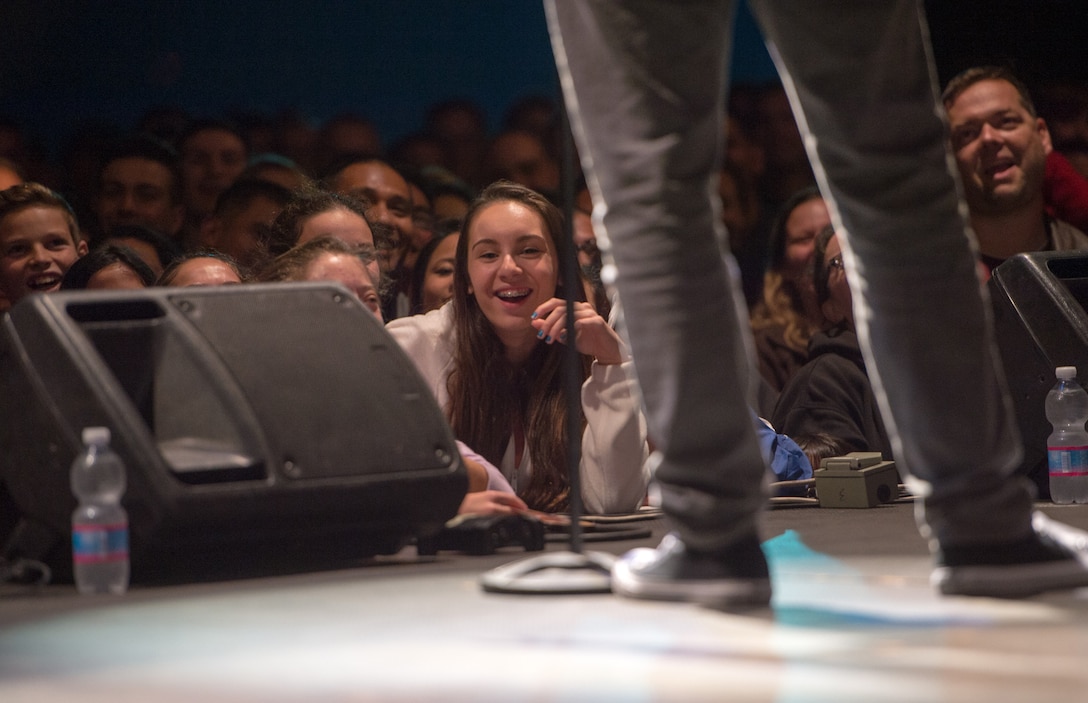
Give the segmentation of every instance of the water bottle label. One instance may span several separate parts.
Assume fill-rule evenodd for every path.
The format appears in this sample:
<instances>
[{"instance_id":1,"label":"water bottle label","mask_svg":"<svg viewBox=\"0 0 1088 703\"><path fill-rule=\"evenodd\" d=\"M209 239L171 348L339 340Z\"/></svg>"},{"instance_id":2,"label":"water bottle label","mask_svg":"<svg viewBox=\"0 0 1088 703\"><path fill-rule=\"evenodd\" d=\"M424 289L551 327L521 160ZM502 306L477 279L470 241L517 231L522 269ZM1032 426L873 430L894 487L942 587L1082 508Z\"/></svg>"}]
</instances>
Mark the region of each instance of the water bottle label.
<instances>
[{"instance_id":1,"label":"water bottle label","mask_svg":"<svg viewBox=\"0 0 1088 703\"><path fill-rule=\"evenodd\" d=\"M1070 477L1077 476L1088 476L1088 447L1048 447L1048 459L1049 473Z\"/></svg>"},{"instance_id":2,"label":"water bottle label","mask_svg":"<svg viewBox=\"0 0 1088 703\"><path fill-rule=\"evenodd\" d=\"M77 525L73 527L72 537L73 555L74 562L78 564L100 563L124 560L128 558L128 526L124 524L113 524L109 525Z\"/></svg>"}]
</instances>

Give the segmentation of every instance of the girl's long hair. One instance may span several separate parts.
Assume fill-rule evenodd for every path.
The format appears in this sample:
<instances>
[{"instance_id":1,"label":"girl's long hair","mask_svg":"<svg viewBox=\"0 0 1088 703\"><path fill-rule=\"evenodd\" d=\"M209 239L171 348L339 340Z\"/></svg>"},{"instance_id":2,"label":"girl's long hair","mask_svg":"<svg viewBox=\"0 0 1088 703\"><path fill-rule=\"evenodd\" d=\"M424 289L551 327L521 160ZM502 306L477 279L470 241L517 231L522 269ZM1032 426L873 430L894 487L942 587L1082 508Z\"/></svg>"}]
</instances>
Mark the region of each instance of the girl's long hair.
<instances>
[{"instance_id":1,"label":"girl's long hair","mask_svg":"<svg viewBox=\"0 0 1088 703\"><path fill-rule=\"evenodd\" d=\"M502 343L471 293L467 268L468 248L475 217L486 207L499 202L515 202L538 214L555 250L557 268L564 257L574 256L557 208L535 190L501 180L486 188L467 211L455 256L453 315L456 334L453 365L447 384L451 403L446 410L455 435L495 465L499 465L515 431L520 428L533 466L529 486L517 486L517 492L530 508L547 511L564 511L569 503L569 468L567 464L568 395L563 378L564 344L538 344L525 364L515 367L508 360ZM577 280L570 288L577 300L585 302L584 289ZM568 290L560 279L554 296L564 298ZM582 357L582 379L589 375L590 359ZM573 400L581 415L580 397Z\"/></svg>"}]
</instances>

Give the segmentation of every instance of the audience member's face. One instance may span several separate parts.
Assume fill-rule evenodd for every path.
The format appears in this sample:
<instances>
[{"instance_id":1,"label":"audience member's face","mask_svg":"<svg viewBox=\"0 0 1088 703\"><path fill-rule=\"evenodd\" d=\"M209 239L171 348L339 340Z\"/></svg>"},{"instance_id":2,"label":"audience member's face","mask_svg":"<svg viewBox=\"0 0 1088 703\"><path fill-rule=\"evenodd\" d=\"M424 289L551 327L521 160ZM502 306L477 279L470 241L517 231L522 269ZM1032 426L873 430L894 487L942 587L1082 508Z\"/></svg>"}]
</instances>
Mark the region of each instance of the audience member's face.
<instances>
[{"instance_id":1,"label":"audience member's face","mask_svg":"<svg viewBox=\"0 0 1088 703\"><path fill-rule=\"evenodd\" d=\"M366 204L368 216L373 220L391 225L396 229L402 242L412 236L414 227L412 221L412 204L409 186L405 179L391 167L381 162L355 163L344 169L336 178L335 187L338 192L353 196Z\"/></svg>"},{"instance_id":2,"label":"audience member's face","mask_svg":"<svg viewBox=\"0 0 1088 703\"><path fill-rule=\"evenodd\" d=\"M373 233L366 219L347 209L337 208L338 209L318 213L304 222L297 244L303 244L314 239L325 236L335 237L347 243L375 252L376 248ZM370 265L374 280L380 280L380 268L376 260Z\"/></svg>"},{"instance_id":3,"label":"audience member's face","mask_svg":"<svg viewBox=\"0 0 1088 703\"><path fill-rule=\"evenodd\" d=\"M425 272L421 294L422 312L427 312L436 309L452 298L453 292L454 263L456 247L459 238L459 234L452 234L441 240L433 251Z\"/></svg>"},{"instance_id":4,"label":"audience member's face","mask_svg":"<svg viewBox=\"0 0 1088 703\"><path fill-rule=\"evenodd\" d=\"M22 184L23 181L16 172L9 168L0 165L0 192L12 186Z\"/></svg>"},{"instance_id":5,"label":"audience member's face","mask_svg":"<svg viewBox=\"0 0 1088 703\"><path fill-rule=\"evenodd\" d=\"M559 188L559 171L558 166L548 153L538 138L526 133L512 132L497 137L489 149L487 155L489 172L496 177L506 179L544 193L554 193Z\"/></svg>"},{"instance_id":6,"label":"audience member's face","mask_svg":"<svg viewBox=\"0 0 1088 703\"><path fill-rule=\"evenodd\" d=\"M219 195L234 183L246 166L246 149L241 139L229 131L218 129L209 129L194 134L185 143L180 154L185 206L194 214L207 215L213 211Z\"/></svg>"},{"instance_id":7,"label":"audience member's face","mask_svg":"<svg viewBox=\"0 0 1088 703\"><path fill-rule=\"evenodd\" d=\"M0 291L12 305L31 293L56 291L64 274L72 264L88 250L85 242L75 243L65 215L57 207L31 206L15 211L0 220Z\"/></svg>"},{"instance_id":8,"label":"audience member's face","mask_svg":"<svg viewBox=\"0 0 1088 703\"><path fill-rule=\"evenodd\" d=\"M120 262L115 262L104 267L92 275L87 283L86 289L107 289L128 290L141 289L146 287L143 281L135 271L125 264Z\"/></svg>"},{"instance_id":9,"label":"audience member's face","mask_svg":"<svg viewBox=\"0 0 1088 703\"><path fill-rule=\"evenodd\" d=\"M824 258L828 279L828 299L822 305L822 312L830 323L837 324L845 320L853 326L854 320L851 291L842 264L842 251L838 235L834 235L828 242Z\"/></svg>"},{"instance_id":10,"label":"audience member's face","mask_svg":"<svg viewBox=\"0 0 1088 703\"><path fill-rule=\"evenodd\" d=\"M373 279L361 260L355 256L329 252L325 252L307 266L303 275L303 281L335 281L341 283L356 295L378 320L382 322L381 303Z\"/></svg>"},{"instance_id":11,"label":"audience member's face","mask_svg":"<svg viewBox=\"0 0 1088 703\"><path fill-rule=\"evenodd\" d=\"M236 284L241 284L241 279L232 267L225 262L218 259L206 257L198 257L182 262L168 286L177 287L210 286Z\"/></svg>"},{"instance_id":12,"label":"audience member's face","mask_svg":"<svg viewBox=\"0 0 1088 703\"><path fill-rule=\"evenodd\" d=\"M172 196L173 176L169 168L153 160L139 157L124 157L112 161L106 165L101 174L97 210L102 231L107 232L117 225L142 225L172 237L182 227L183 209L179 203L175 203Z\"/></svg>"},{"instance_id":13,"label":"audience member's face","mask_svg":"<svg viewBox=\"0 0 1088 703\"><path fill-rule=\"evenodd\" d=\"M823 198L813 198L799 205L788 215L786 222L786 238L785 257L783 274L788 278L796 280L805 277L814 254L815 240L817 234L831 223L829 212Z\"/></svg>"},{"instance_id":14,"label":"audience member's face","mask_svg":"<svg viewBox=\"0 0 1088 703\"><path fill-rule=\"evenodd\" d=\"M246 208L220 219L213 228L217 229L212 246L217 250L228 255L244 267L252 266L257 260L271 225L282 209L282 205L264 197L259 196L252 199Z\"/></svg>"},{"instance_id":15,"label":"audience member's face","mask_svg":"<svg viewBox=\"0 0 1088 703\"><path fill-rule=\"evenodd\" d=\"M1051 150L1050 137L1043 119L1033 117L1023 105L1015 86L1003 80L982 80L965 89L948 108L952 147L963 183L967 202L973 214L995 215L1013 212L1034 202L1041 202L1046 156Z\"/></svg>"},{"instance_id":16,"label":"audience member's face","mask_svg":"<svg viewBox=\"0 0 1088 703\"><path fill-rule=\"evenodd\" d=\"M514 201L504 201L491 204L478 211L467 234L467 269L470 282L469 294L474 296L482 312L508 347L522 343L525 335L535 336L536 332L530 325L531 316L538 306L555 296L558 278L556 256L552 242L540 216L528 207Z\"/></svg>"},{"instance_id":17,"label":"audience member's face","mask_svg":"<svg viewBox=\"0 0 1088 703\"><path fill-rule=\"evenodd\" d=\"M164 268L163 264L155 247L143 240L129 237L108 237L103 240L106 243L111 243L121 245L127 247L137 254L152 270L156 277L160 276Z\"/></svg>"}]
</instances>

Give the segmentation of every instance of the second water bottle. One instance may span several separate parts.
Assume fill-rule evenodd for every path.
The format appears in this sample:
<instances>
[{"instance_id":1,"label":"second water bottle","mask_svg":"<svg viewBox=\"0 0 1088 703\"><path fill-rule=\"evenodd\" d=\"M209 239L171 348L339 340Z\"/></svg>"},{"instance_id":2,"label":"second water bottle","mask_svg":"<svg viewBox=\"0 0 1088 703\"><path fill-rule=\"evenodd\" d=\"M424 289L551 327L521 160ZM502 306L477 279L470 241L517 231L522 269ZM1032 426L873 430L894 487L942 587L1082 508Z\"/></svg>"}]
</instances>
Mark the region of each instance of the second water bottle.
<instances>
[{"instance_id":1,"label":"second water bottle","mask_svg":"<svg viewBox=\"0 0 1088 703\"><path fill-rule=\"evenodd\" d=\"M1077 383L1077 367L1065 366L1056 368L1057 383L1047 396L1045 403L1045 413L1053 429L1047 441L1050 492L1052 501L1056 503L1088 503L1088 432L1085 427L1088 416L1088 393Z\"/></svg>"}]
</instances>

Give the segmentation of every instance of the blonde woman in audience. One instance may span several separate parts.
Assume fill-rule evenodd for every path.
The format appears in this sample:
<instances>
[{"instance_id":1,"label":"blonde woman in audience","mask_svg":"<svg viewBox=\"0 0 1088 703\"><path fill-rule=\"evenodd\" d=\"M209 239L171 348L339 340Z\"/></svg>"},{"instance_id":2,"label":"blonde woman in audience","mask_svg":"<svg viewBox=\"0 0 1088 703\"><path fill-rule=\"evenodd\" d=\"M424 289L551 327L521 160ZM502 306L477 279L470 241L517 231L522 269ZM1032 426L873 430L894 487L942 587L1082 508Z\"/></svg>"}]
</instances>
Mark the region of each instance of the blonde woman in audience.
<instances>
[{"instance_id":1,"label":"blonde woman in audience","mask_svg":"<svg viewBox=\"0 0 1088 703\"><path fill-rule=\"evenodd\" d=\"M816 187L798 191L784 205L772 229L770 261L764 279L762 298L754 307L751 314L751 323L761 375L775 391L781 392L789 380L807 361L809 339L821 327L823 320L816 298L812 269L816 235L831 223L828 208Z\"/></svg>"}]
</instances>

